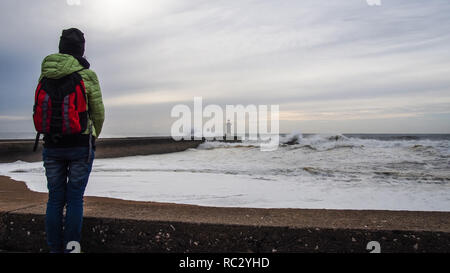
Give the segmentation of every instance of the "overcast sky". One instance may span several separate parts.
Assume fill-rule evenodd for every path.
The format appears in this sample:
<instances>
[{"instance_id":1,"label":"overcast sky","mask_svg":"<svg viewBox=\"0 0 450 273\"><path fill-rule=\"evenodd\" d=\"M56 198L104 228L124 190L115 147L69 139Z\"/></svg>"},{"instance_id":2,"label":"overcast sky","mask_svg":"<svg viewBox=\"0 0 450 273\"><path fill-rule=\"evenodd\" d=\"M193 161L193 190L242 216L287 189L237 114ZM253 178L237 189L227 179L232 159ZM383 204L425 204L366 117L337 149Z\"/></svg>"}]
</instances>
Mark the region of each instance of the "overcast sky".
<instances>
[{"instance_id":1,"label":"overcast sky","mask_svg":"<svg viewBox=\"0 0 450 273\"><path fill-rule=\"evenodd\" d=\"M252 0L81 0L81 5L69 5L67 0L1 0L0 5L0 81L0 132L34 132L31 117L34 92L40 72L41 61L47 55L57 52L58 42L62 29L76 27L86 33L86 56L100 80L106 109L104 136L168 134L173 120L170 116L171 107L179 103L192 105L194 96L202 96L205 104L280 105L280 128L282 132L298 131L324 133L450 133L450 2L446 0L382 0L382 6L369 6L365 0L312 0L308 1Z\"/></svg>"}]
</instances>

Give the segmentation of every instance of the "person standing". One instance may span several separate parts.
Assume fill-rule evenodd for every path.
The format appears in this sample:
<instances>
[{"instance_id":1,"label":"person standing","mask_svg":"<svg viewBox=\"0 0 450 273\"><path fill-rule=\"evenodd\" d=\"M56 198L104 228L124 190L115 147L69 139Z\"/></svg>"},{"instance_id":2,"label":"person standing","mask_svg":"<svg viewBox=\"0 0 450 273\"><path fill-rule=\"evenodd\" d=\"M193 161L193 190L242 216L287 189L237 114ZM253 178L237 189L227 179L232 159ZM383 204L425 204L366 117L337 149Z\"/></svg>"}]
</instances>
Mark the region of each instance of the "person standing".
<instances>
[{"instance_id":1,"label":"person standing","mask_svg":"<svg viewBox=\"0 0 450 273\"><path fill-rule=\"evenodd\" d=\"M47 243L51 252L71 252L67 245L80 245L83 217L83 198L90 174L95 154L95 141L100 135L104 120L104 107L99 83L96 73L90 69L90 63L84 58L85 44L84 33L74 27L62 31L59 44L59 52L45 57L42 63L41 74L36 92L33 116L37 131L44 134L44 148L42 153L49 195L47 203L45 225ZM40 139L38 134L36 140ZM64 216L64 207L66 211Z\"/></svg>"}]
</instances>

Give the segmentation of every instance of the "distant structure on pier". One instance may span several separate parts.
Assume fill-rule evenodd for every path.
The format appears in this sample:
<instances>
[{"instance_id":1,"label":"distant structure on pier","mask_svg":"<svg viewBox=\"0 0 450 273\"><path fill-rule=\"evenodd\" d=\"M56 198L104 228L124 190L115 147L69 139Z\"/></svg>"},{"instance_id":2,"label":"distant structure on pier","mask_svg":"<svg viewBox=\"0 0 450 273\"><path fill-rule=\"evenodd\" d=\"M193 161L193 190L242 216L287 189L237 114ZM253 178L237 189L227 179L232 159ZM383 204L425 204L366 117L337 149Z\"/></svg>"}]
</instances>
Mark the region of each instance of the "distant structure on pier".
<instances>
[{"instance_id":1,"label":"distant structure on pier","mask_svg":"<svg viewBox=\"0 0 450 273\"><path fill-rule=\"evenodd\" d=\"M226 134L225 136L227 137L231 135L231 124L230 120L227 120L226 127Z\"/></svg>"}]
</instances>

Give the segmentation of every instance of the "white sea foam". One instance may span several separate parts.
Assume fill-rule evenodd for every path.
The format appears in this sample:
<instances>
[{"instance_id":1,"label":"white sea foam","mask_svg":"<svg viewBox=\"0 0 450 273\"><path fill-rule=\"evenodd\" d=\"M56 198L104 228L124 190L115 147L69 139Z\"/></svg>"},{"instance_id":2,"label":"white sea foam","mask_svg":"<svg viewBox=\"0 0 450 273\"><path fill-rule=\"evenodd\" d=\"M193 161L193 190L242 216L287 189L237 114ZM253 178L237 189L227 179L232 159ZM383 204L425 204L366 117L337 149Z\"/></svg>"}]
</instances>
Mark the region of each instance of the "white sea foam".
<instances>
[{"instance_id":1,"label":"white sea foam","mask_svg":"<svg viewBox=\"0 0 450 273\"><path fill-rule=\"evenodd\" d=\"M379 209L400 210L450 211L450 149L448 140L387 140L367 139L337 135L316 135L302 136L299 132L281 138L282 143L278 150L263 153L256 142L233 143L209 142L200 145L198 149L192 149L177 153L95 160L92 174L85 195L111 197L132 200L168 202L214 206L224 206L276 208ZM45 174L41 162L31 163L19 161L14 163L0 164L0 175L6 175L18 180L25 181L32 191L46 192Z\"/></svg>"}]
</instances>

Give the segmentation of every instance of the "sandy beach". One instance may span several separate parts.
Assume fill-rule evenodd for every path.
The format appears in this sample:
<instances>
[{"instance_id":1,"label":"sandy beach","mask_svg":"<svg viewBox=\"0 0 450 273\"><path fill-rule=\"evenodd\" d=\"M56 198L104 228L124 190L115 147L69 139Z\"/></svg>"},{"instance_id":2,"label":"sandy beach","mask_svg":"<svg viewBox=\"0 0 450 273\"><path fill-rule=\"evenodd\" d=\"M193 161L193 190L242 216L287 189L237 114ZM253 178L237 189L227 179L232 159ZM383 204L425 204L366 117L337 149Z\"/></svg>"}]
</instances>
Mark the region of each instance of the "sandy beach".
<instances>
[{"instance_id":1,"label":"sandy beach","mask_svg":"<svg viewBox=\"0 0 450 273\"><path fill-rule=\"evenodd\" d=\"M238 225L293 227L344 229L402 230L411 230L418 231L429 230L445 232L450 232L450 213L446 212L383 211L369 210L326 210L304 209L263 209L241 208L225 208L150 202L141 202L99 197L89 197L85 198L85 217L92 217L160 221ZM25 213L45 214L45 207L47 194L29 191L24 182L14 181L7 177L0 177L0 205L2 213L20 212Z\"/></svg>"},{"instance_id":2,"label":"sandy beach","mask_svg":"<svg viewBox=\"0 0 450 273\"><path fill-rule=\"evenodd\" d=\"M250 141L238 143L227 143L215 141L175 141L169 137L144 138L104 139L98 141L94 164L85 195L130 200L197 205L208 207L283 208L312 209L422 211L448 211L450 207L448 196L450 175L447 160L449 150L447 136L424 136L366 135L362 136L326 135L291 135L283 138L279 148L270 152L261 152L257 144ZM32 141L2 141L0 145L1 158L8 164L0 164L0 174L27 183L28 188L37 192L47 192L40 153L31 153Z\"/></svg>"},{"instance_id":3,"label":"sandy beach","mask_svg":"<svg viewBox=\"0 0 450 273\"><path fill-rule=\"evenodd\" d=\"M216 252L253 253L294 252L298 253L341 252L368 253L367 244L372 241L380 242L382 251L387 253L408 252L449 252L450 230L450 213L446 212L383 211L369 210L334 210L225 208L150 202L141 202L99 197L85 197L85 212L82 241L83 251L92 253L107 252L122 253L126 252L189 253L207 253ZM47 194L29 191L24 183L0 176L0 249L9 252L47 252L45 240L44 223Z\"/></svg>"}]
</instances>

